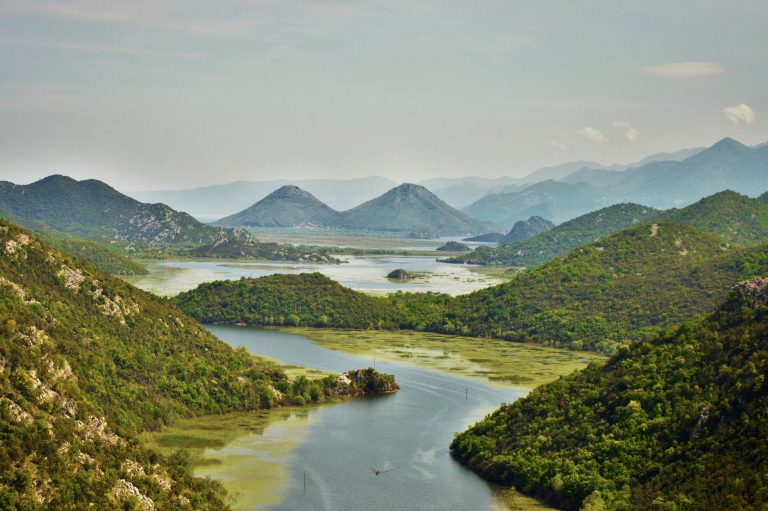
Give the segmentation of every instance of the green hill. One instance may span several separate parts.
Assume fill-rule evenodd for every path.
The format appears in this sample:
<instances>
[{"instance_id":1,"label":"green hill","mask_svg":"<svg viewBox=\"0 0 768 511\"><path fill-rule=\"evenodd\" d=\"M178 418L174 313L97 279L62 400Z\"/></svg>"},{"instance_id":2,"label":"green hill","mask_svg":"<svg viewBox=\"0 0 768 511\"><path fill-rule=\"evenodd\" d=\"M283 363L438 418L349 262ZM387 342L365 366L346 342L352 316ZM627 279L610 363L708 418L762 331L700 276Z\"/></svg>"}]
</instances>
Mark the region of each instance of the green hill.
<instances>
[{"instance_id":1,"label":"green hill","mask_svg":"<svg viewBox=\"0 0 768 511\"><path fill-rule=\"evenodd\" d=\"M478 264L494 264L516 266L532 266L540 264L558 256L563 255L574 249L631 226L647 222L658 214L658 210L635 204L617 204L581 216L532 237L497 247L480 247L471 253L453 258L451 262L472 262Z\"/></svg>"},{"instance_id":2,"label":"green hill","mask_svg":"<svg viewBox=\"0 0 768 511\"><path fill-rule=\"evenodd\" d=\"M624 349L602 366L597 364L534 390L528 397L501 408L453 440L452 454L483 476L503 485L513 485L567 510L751 510L768 508L768 385L764 376L768 371L768 279L761 278L738 285L726 303L714 314Z\"/></svg>"},{"instance_id":3,"label":"green hill","mask_svg":"<svg viewBox=\"0 0 768 511\"><path fill-rule=\"evenodd\" d=\"M176 211L163 204L144 204L124 195L101 181L93 180L77 181L66 176L53 175L28 185L17 185L7 182L0 182L0 211L14 221L21 220L26 225L32 223L85 238L104 241L117 240L126 242L199 244L210 243L233 235L232 231L202 224L186 213Z\"/></svg>"},{"instance_id":4,"label":"green hill","mask_svg":"<svg viewBox=\"0 0 768 511\"><path fill-rule=\"evenodd\" d=\"M123 255L117 250L103 244L79 238L63 233L49 229L44 229L37 233L41 238L45 242L58 250L87 261L93 264L100 269L114 275L138 275L147 274L148 270L137 262Z\"/></svg>"},{"instance_id":5,"label":"green hill","mask_svg":"<svg viewBox=\"0 0 768 511\"><path fill-rule=\"evenodd\" d=\"M658 219L688 224L715 235L725 240L740 246L753 246L768 242L768 203L739 194L729 190L727 190L702 199L686 208L668 210L660 215Z\"/></svg>"},{"instance_id":6,"label":"green hill","mask_svg":"<svg viewBox=\"0 0 768 511\"><path fill-rule=\"evenodd\" d=\"M306 273L297 275L279 274L253 279L242 278L235 281L218 281L201 284L193 290L181 293L172 299L174 303L200 321L212 323L242 323L256 325L283 325L324 326L338 328L367 329L386 325L394 327L396 312L384 300L351 290L319 273Z\"/></svg>"},{"instance_id":7,"label":"green hill","mask_svg":"<svg viewBox=\"0 0 768 511\"><path fill-rule=\"evenodd\" d=\"M732 283L768 272L768 248L737 249L708 234L686 225L670 223L658 223L625 230L575 250L542 266L520 275L508 283L457 297L451 304L442 325L429 327L441 330L449 319L453 327L477 335L484 335L610 352L623 342L639 339L658 329L667 327L712 309L725 298Z\"/></svg>"},{"instance_id":8,"label":"green hill","mask_svg":"<svg viewBox=\"0 0 768 511\"><path fill-rule=\"evenodd\" d=\"M768 247L732 248L717 238L686 225L669 223L640 226L614 234L518 276L510 282L454 298L434 293L398 293L380 299L344 288L322 275L276 275L266 278L205 284L176 298L175 303L201 321L210 322L320 326L347 328L403 328L455 334L493 337L610 353L626 342L639 339L714 308L727 294L733 282L768 272Z\"/></svg>"},{"instance_id":9,"label":"green hill","mask_svg":"<svg viewBox=\"0 0 768 511\"><path fill-rule=\"evenodd\" d=\"M496 247L480 247L471 253L455 257L450 262L471 262L477 264L488 264L518 266L531 266L540 264L562 254L625 228L652 220L688 224L739 246L754 246L768 242L768 203L760 199L755 199L727 190L702 199L684 208L661 211L633 204L620 204L587 214L562 224L551 230L525 240Z\"/></svg>"},{"instance_id":10,"label":"green hill","mask_svg":"<svg viewBox=\"0 0 768 511\"><path fill-rule=\"evenodd\" d=\"M83 261L61 253L13 225L0 220L0 464L0 508L26 510L59 509L151 509L227 509L222 489L214 482L192 478L182 457L163 458L142 448L135 438L138 431L159 428L178 418L201 414L262 408L301 399L322 400L339 386L333 378L311 382L305 380L289 381L277 366L231 348L167 301L137 289ZM350 394L360 393L360 389L349 387Z\"/></svg>"}]
</instances>

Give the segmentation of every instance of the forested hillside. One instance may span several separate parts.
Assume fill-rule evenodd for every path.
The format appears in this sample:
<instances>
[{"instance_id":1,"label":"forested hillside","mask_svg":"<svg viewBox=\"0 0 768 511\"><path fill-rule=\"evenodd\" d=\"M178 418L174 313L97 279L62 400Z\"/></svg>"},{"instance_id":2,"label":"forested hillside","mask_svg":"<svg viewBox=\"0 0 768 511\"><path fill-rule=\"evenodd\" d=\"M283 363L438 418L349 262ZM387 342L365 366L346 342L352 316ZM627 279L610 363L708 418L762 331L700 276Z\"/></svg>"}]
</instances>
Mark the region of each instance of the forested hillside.
<instances>
[{"instance_id":1,"label":"forested hillside","mask_svg":"<svg viewBox=\"0 0 768 511\"><path fill-rule=\"evenodd\" d=\"M534 266L565 254L572 250L629 227L647 222L658 214L658 210L635 204L617 204L581 216L526 239L505 243L497 247L480 247L471 253L455 257L451 262L471 262L475 263L516 266Z\"/></svg>"},{"instance_id":2,"label":"forested hillside","mask_svg":"<svg viewBox=\"0 0 768 511\"><path fill-rule=\"evenodd\" d=\"M495 247L480 247L471 253L455 257L450 262L470 262L478 264L521 266L536 266L576 248L631 226L652 221L676 222L692 226L739 246L753 246L768 243L768 205L764 200L752 198L727 190L704 198L684 208L661 211L633 204L619 204L586 214L562 224L549 231L539 234L528 239Z\"/></svg>"},{"instance_id":3,"label":"forested hillside","mask_svg":"<svg viewBox=\"0 0 768 511\"><path fill-rule=\"evenodd\" d=\"M649 340L642 341L620 351L604 365L596 365L536 389L528 397L505 406L457 437L452 444L453 455L488 479L540 496L566 510L754 510L768 507L768 387L764 377L768 370L768 279L760 278L738 285L726 303L716 313L704 319L690 322Z\"/></svg>"},{"instance_id":4,"label":"forested hillside","mask_svg":"<svg viewBox=\"0 0 768 511\"><path fill-rule=\"evenodd\" d=\"M768 271L768 251L765 247L737 248L692 227L673 223L661 223L641 226L612 235L520 275L510 282L454 298L434 293L403 293L377 298L347 289L320 274L286 275L205 284L174 299L181 308L198 319L207 322L318 326L345 328L403 328L456 334L493 337L610 353L623 343L638 339L712 309L725 298L733 283Z\"/></svg>"},{"instance_id":5,"label":"forested hillside","mask_svg":"<svg viewBox=\"0 0 768 511\"><path fill-rule=\"evenodd\" d=\"M146 509L226 509L221 488L213 482L191 478L182 457L164 459L140 447L134 436L141 430L158 428L182 416L261 408L295 401L318 401L332 395L361 393L363 387L342 384L334 379L289 381L278 367L224 344L169 302L139 290L85 262L59 252L22 229L0 221L0 447L0 509L8 509Z\"/></svg>"}]
</instances>

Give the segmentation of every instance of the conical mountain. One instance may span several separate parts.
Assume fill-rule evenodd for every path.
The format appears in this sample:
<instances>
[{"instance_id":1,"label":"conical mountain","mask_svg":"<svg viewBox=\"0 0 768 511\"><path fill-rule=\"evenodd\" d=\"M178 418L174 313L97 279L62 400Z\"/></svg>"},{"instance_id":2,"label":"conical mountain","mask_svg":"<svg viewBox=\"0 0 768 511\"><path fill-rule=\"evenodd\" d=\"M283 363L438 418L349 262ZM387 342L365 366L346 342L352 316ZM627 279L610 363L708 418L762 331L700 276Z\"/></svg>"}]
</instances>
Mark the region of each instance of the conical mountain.
<instances>
[{"instance_id":1,"label":"conical mountain","mask_svg":"<svg viewBox=\"0 0 768 511\"><path fill-rule=\"evenodd\" d=\"M239 212L221 219L215 225L231 227L237 226L256 227L337 227L339 220L339 213L326 205L310 193L296 186L288 185L279 188L251 206Z\"/></svg>"},{"instance_id":2,"label":"conical mountain","mask_svg":"<svg viewBox=\"0 0 768 511\"><path fill-rule=\"evenodd\" d=\"M510 243L527 239L532 237L542 232L548 231L554 228L556 226L552 222L539 216L533 216L526 220L522 220L515 223L512 228L503 239L502 243Z\"/></svg>"},{"instance_id":3,"label":"conical mountain","mask_svg":"<svg viewBox=\"0 0 768 511\"><path fill-rule=\"evenodd\" d=\"M342 224L346 229L362 230L408 232L430 232L443 235L457 235L487 232L494 229L494 225L474 219L444 202L423 186L405 183L368 202L342 213Z\"/></svg>"}]
</instances>

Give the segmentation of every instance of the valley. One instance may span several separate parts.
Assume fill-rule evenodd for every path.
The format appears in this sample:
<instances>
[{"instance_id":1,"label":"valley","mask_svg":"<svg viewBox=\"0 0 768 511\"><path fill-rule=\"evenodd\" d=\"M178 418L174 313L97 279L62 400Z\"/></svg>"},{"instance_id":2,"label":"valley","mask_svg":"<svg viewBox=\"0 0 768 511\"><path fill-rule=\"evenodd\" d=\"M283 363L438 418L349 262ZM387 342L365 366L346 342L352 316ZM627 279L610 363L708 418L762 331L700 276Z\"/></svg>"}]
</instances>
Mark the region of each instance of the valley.
<instances>
[{"instance_id":1,"label":"valley","mask_svg":"<svg viewBox=\"0 0 768 511\"><path fill-rule=\"evenodd\" d=\"M529 392L527 387L499 380L491 384L452 370L450 363L435 371L409 359L391 360L386 357L375 361L377 369L394 374L402 388L395 396L297 410L288 408L246 415L239 414L183 421L160 433L144 436L149 445L167 453L181 447L191 449L196 475L222 480L232 496L234 509L348 509L362 506L449 507L461 509L524 509L528 511L550 509L527 497L496 489L455 464L445 446L454 433L481 418L491 408ZM369 354L352 355L325 348L332 336L340 343L350 344L348 332L316 332L327 339L318 345L309 340L315 332L303 330L281 332L240 327L211 327L210 331L234 347L244 346L251 352L277 359L284 363L337 372L351 364L372 364ZM567 363L562 352L540 348L525 357L525 347L518 353L505 355L516 362L525 382L540 383L585 365L575 353ZM413 420L426 426L421 434L402 436L402 423ZM359 352L369 353L372 344L351 340ZM530 361L548 361L546 373L526 364ZM393 470L378 477L370 467ZM427 342L440 343L439 336L431 336Z\"/></svg>"},{"instance_id":2,"label":"valley","mask_svg":"<svg viewBox=\"0 0 768 511\"><path fill-rule=\"evenodd\" d=\"M313 1L0 0L0 511L768 511L768 65L768 1L580 2Z\"/></svg>"}]
</instances>

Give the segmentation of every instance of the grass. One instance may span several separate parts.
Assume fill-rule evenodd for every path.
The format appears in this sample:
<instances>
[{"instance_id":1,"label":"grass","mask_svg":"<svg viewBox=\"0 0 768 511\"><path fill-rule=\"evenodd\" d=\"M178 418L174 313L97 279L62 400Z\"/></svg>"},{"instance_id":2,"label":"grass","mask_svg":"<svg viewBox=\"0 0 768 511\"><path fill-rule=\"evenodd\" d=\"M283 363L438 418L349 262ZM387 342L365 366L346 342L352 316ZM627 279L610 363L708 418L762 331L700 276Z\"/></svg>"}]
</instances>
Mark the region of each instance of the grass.
<instances>
[{"instance_id":1,"label":"grass","mask_svg":"<svg viewBox=\"0 0 768 511\"><path fill-rule=\"evenodd\" d=\"M144 433L141 439L147 446L167 455L179 449L186 449L191 453L195 476L210 477L223 483L230 496L233 509L240 510L260 508L279 503L282 499L282 493L289 485L291 477L288 461L292 450L306 439L307 428L310 423L309 410L305 408L282 408L252 412L199 417L182 421L163 431L156 433Z\"/></svg>"},{"instance_id":2,"label":"grass","mask_svg":"<svg viewBox=\"0 0 768 511\"><path fill-rule=\"evenodd\" d=\"M495 492L499 501L497 511L551 511L556 508L553 508L545 505L532 498L526 496L511 488L497 488Z\"/></svg>"},{"instance_id":3,"label":"grass","mask_svg":"<svg viewBox=\"0 0 768 511\"><path fill-rule=\"evenodd\" d=\"M603 356L597 354L564 350L507 341L408 331L355 331L303 328L285 328L284 331L305 336L323 347L354 354L368 356L390 361L407 361L416 365L436 369L498 385L533 388L584 367L590 362L604 360Z\"/></svg>"}]
</instances>

